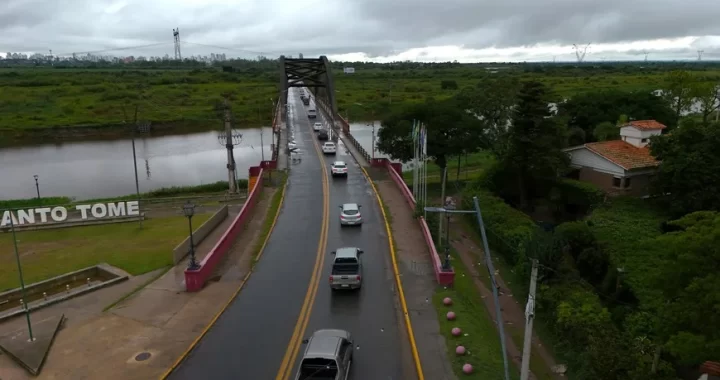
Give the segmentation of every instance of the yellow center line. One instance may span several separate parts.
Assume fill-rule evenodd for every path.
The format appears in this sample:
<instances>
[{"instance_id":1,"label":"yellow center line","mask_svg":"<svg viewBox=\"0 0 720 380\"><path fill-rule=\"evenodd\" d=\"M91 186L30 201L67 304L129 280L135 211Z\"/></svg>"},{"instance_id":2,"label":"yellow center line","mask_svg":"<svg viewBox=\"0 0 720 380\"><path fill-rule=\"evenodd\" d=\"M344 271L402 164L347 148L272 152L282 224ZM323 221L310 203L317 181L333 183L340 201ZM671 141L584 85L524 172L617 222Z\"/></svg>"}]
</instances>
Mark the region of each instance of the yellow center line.
<instances>
[{"instance_id":1,"label":"yellow center line","mask_svg":"<svg viewBox=\"0 0 720 380\"><path fill-rule=\"evenodd\" d=\"M312 275L310 280L309 285L294 331L287 348L275 380L284 380L288 379L292 370L302 341L302 337L305 333L310 317L317 292L324 262L327 242L329 219L329 185L327 177L327 169L324 163L323 155L316 141L313 138L313 144L320 160L322 171L323 203L323 216L321 227L321 231L316 258Z\"/></svg>"}]
</instances>

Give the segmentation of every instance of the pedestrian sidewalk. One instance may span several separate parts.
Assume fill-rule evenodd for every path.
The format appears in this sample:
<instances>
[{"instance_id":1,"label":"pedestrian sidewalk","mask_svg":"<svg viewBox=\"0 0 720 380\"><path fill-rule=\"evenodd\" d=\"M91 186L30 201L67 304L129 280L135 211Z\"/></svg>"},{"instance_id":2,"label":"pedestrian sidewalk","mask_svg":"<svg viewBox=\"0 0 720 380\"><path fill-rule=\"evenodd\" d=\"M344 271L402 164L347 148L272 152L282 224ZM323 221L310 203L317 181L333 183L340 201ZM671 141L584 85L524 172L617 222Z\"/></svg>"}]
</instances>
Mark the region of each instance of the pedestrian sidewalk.
<instances>
[{"instance_id":1,"label":"pedestrian sidewalk","mask_svg":"<svg viewBox=\"0 0 720 380\"><path fill-rule=\"evenodd\" d=\"M416 343L425 378L435 380L457 380L447 355L447 348L445 339L441 333L437 312L432 302L432 297L435 291L436 283L429 252L419 226L399 189L382 168L369 169L369 164L343 134L339 136L348 151L360 165L368 170L388 212L396 250L399 271Z\"/></svg>"},{"instance_id":2,"label":"pedestrian sidewalk","mask_svg":"<svg viewBox=\"0 0 720 380\"><path fill-rule=\"evenodd\" d=\"M184 353L238 289L251 267L251 253L263 224L274 189L267 187L254 212L259 216L253 218L238 238L227 258L222 269L218 271L219 281L210 282L200 293L186 293L184 286L184 272L188 262L188 257L164 274L160 271L132 278L127 282L55 305L34 313L36 324L44 318L65 313L67 320L63 329L58 333L38 379L93 379L114 380L159 378ZM241 205L231 205L228 216L197 248L197 260L202 260L217 242L240 209ZM30 380L30 375L5 356L0 356L0 380ZM161 276L105 313L101 310L130 291L160 275ZM3 334L24 328L21 320L16 319L9 322L12 326L1 325Z\"/></svg>"}]
</instances>

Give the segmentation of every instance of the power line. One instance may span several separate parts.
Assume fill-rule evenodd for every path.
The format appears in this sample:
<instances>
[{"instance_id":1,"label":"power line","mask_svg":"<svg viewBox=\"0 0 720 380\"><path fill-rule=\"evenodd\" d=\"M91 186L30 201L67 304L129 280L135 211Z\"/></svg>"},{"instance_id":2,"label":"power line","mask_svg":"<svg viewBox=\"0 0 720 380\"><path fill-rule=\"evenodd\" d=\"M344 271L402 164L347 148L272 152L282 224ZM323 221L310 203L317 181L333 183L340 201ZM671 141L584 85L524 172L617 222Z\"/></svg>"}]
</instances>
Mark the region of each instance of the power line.
<instances>
[{"instance_id":1,"label":"power line","mask_svg":"<svg viewBox=\"0 0 720 380\"><path fill-rule=\"evenodd\" d=\"M200 46L213 48L231 51L235 51L239 52L255 54L259 55L263 55L266 53L243 49L233 48L207 44L198 43L186 41L181 42L184 44L190 44Z\"/></svg>"},{"instance_id":2,"label":"power line","mask_svg":"<svg viewBox=\"0 0 720 380\"><path fill-rule=\"evenodd\" d=\"M136 49L166 45L171 44L168 42L161 42L163 43L158 43L142 45L130 46L125 47L109 48L101 50L89 51L55 54L55 56L71 56L74 54L95 54L108 52L117 51Z\"/></svg>"}]
</instances>

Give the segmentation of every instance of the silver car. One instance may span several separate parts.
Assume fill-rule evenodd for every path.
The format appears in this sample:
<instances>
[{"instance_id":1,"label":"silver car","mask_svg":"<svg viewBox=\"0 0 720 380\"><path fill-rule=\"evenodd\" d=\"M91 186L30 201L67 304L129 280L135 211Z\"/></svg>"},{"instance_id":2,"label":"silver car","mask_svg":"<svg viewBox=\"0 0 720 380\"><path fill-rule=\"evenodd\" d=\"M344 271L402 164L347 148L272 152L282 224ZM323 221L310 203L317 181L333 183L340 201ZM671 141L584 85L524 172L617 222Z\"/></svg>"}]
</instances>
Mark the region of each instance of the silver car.
<instances>
[{"instance_id":1,"label":"silver car","mask_svg":"<svg viewBox=\"0 0 720 380\"><path fill-rule=\"evenodd\" d=\"M342 210L340 214L340 222L341 226L358 225L362 225L363 219L360 210L362 206L355 203L347 203L339 206Z\"/></svg>"},{"instance_id":2,"label":"silver car","mask_svg":"<svg viewBox=\"0 0 720 380\"><path fill-rule=\"evenodd\" d=\"M332 252L335 256L333 261L329 283L332 290L337 290L344 289L351 290L360 289L362 285L362 274L363 268L360 256L364 251L355 247L344 247Z\"/></svg>"},{"instance_id":3,"label":"silver car","mask_svg":"<svg viewBox=\"0 0 720 380\"><path fill-rule=\"evenodd\" d=\"M308 339L302 341L307 345L297 374L294 380L348 380L352 362L353 350L353 341L350 333L346 331L337 329L322 329L317 331Z\"/></svg>"}]
</instances>

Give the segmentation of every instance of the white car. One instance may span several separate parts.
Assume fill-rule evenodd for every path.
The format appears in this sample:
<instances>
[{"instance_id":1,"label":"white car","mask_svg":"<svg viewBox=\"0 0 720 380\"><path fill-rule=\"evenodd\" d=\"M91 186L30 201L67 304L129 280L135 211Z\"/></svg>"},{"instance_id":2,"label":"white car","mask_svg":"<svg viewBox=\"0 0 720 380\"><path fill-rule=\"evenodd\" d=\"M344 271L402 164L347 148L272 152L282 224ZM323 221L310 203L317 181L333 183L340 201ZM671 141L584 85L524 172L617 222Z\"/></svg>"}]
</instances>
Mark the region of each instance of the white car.
<instances>
[{"instance_id":1,"label":"white car","mask_svg":"<svg viewBox=\"0 0 720 380\"><path fill-rule=\"evenodd\" d=\"M353 203L347 203L340 206L341 210L340 217L340 222L341 226L354 225L361 225L363 222L362 216L359 209L363 206Z\"/></svg>"},{"instance_id":2,"label":"white car","mask_svg":"<svg viewBox=\"0 0 720 380\"><path fill-rule=\"evenodd\" d=\"M346 163L342 161L335 161L331 166L331 173L333 177L338 176L347 176L348 174L348 169Z\"/></svg>"},{"instance_id":3,"label":"white car","mask_svg":"<svg viewBox=\"0 0 720 380\"><path fill-rule=\"evenodd\" d=\"M335 155L336 153L336 146L334 142L325 142L322 147L322 150L323 154L330 154Z\"/></svg>"},{"instance_id":4,"label":"white car","mask_svg":"<svg viewBox=\"0 0 720 380\"><path fill-rule=\"evenodd\" d=\"M313 130L317 132L323 129L323 126L321 122L315 122L313 126Z\"/></svg>"}]
</instances>

